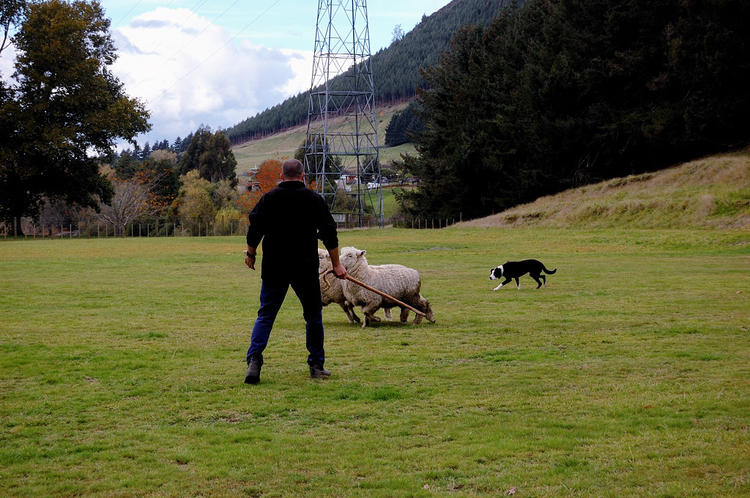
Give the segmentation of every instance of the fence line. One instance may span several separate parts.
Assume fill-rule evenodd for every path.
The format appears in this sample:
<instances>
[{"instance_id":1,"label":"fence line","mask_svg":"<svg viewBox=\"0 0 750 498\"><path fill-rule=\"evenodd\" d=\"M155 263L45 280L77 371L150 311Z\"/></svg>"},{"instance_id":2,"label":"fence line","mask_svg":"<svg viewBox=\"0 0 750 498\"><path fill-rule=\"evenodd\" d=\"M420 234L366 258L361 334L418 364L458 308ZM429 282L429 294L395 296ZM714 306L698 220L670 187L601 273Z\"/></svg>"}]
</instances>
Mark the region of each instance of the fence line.
<instances>
[{"instance_id":1,"label":"fence line","mask_svg":"<svg viewBox=\"0 0 750 498\"><path fill-rule=\"evenodd\" d=\"M393 226L399 228L422 229L441 229L462 222L462 213L459 213L458 216L441 217L433 216L418 216L410 217L404 216L394 217L393 222Z\"/></svg>"},{"instance_id":2,"label":"fence line","mask_svg":"<svg viewBox=\"0 0 750 498\"><path fill-rule=\"evenodd\" d=\"M224 222L197 222L186 225L164 219L158 219L148 222L131 223L119 228L108 223L81 220L75 223L40 224L28 219L24 219L20 221L16 219L12 224L0 223L0 236L5 239L12 238L22 229L23 235L14 238L48 238L52 239L73 238L102 238L125 237L137 238L166 237L240 236L246 234L248 224L247 220L231 220ZM422 216L408 217L399 214L387 221L395 227L414 229L441 229L462 221L462 213L458 217L438 217ZM337 223L338 228L361 228L357 219ZM381 224L375 219L366 218L363 222L363 228L378 228Z\"/></svg>"}]
</instances>

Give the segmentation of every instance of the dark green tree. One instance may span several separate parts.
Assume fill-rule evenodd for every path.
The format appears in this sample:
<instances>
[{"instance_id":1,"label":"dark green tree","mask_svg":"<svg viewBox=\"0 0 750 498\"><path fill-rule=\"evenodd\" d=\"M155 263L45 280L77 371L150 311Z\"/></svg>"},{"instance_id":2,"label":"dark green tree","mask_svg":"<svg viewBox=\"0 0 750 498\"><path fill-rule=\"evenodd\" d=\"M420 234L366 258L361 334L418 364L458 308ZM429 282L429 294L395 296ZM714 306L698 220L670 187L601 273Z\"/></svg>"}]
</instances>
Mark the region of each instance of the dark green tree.
<instances>
[{"instance_id":1,"label":"dark green tree","mask_svg":"<svg viewBox=\"0 0 750 498\"><path fill-rule=\"evenodd\" d=\"M430 215L448 215L461 211L466 216L479 216L579 184L660 168L698 156L743 146L750 140L750 122L746 119L750 106L746 84L750 77L750 33L744 20L750 18L750 3L739 0L694 1L660 0L649 2L602 0L535 0L516 11L505 11L488 27L461 30L439 64L424 72L429 87L419 96L425 111L426 130L416 139L417 157L405 159L404 167L423 182L420 188L401 197L402 207L408 212Z\"/></svg>"},{"instance_id":2,"label":"dark green tree","mask_svg":"<svg viewBox=\"0 0 750 498\"><path fill-rule=\"evenodd\" d=\"M198 170L200 177L213 183L223 180L230 180L233 186L237 183L235 168L237 164L235 157L231 150L231 143L223 131L212 133L209 129L201 127L193 134L188 146L180 158L180 171L183 175L192 170Z\"/></svg>"},{"instance_id":3,"label":"dark green tree","mask_svg":"<svg viewBox=\"0 0 750 498\"><path fill-rule=\"evenodd\" d=\"M419 105L415 102L411 102L404 110L393 115L390 122L386 128L384 141L387 146L397 146L411 141L414 134L424 130L424 124L419 115Z\"/></svg>"},{"instance_id":4,"label":"dark green tree","mask_svg":"<svg viewBox=\"0 0 750 498\"><path fill-rule=\"evenodd\" d=\"M13 40L18 53L14 76L14 86L0 86L0 219L9 222L20 217L36 215L44 198L64 200L68 203L97 208L100 200L107 201L112 195L111 183L99 173L98 159L89 152L108 153L117 139L133 140L134 136L149 129L148 113L140 102L127 96L121 84L109 70L116 57L115 48L109 33L109 24L100 5L96 2L50 0L29 5L23 22Z\"/></svg>"},{"instance_id":5,"label":"dark green tree","mask_svg":"<svg viewBox=\"0 0 750 498\"><path fill-rule=\"evenodd\" d=\"M113 163L112 166L118 178L123 180L132 178L141 165L141 163L129 150L125 150L120 155Z\"/></svg>"}]
</instances>

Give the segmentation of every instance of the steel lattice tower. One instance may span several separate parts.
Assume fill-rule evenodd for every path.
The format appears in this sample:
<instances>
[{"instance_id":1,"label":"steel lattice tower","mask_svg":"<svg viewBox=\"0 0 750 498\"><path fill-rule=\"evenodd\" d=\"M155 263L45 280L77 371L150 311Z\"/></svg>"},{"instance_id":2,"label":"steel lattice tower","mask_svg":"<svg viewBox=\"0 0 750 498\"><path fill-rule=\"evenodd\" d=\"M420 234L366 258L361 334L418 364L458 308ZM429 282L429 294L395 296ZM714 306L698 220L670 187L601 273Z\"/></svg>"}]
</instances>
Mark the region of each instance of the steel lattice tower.
<instances>
[{"instance_id":1,"label":"steel lattice tower","mask_svg":"<svg viewBox=\"0 0 750 498\"><path fill-rule=\"evenodd\" d=\"M366 0L319 0L316 28L312 77L309 101L304 163L308 180L313 188L325 198L337 221L355 222L359 227L372 221L382 226L384 222L378 153L378 138ZM368 183L374 183L371 189Z\"/></svg>"}]
</instances>

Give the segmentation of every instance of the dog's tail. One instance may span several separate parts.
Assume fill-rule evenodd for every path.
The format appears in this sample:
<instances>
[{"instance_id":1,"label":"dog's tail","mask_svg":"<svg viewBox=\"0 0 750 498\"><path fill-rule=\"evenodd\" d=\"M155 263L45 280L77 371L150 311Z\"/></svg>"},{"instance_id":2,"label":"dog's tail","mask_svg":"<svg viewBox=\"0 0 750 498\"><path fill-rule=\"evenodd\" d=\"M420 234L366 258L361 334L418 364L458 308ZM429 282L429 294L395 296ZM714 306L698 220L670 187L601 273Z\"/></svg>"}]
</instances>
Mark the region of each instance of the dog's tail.
<instances>
[{"instance_id":1,"label":"dog's tail","mask_svg":"<svg viewBox=\"0 0 750 498\"><path fill-rule=\"evenodd\" d=\"M551 270L548 270L542 263L542 268L544 272L548 274L552 274L556 273L557 269L558 268L555 268Z\"/></svg>"}]
</instances>

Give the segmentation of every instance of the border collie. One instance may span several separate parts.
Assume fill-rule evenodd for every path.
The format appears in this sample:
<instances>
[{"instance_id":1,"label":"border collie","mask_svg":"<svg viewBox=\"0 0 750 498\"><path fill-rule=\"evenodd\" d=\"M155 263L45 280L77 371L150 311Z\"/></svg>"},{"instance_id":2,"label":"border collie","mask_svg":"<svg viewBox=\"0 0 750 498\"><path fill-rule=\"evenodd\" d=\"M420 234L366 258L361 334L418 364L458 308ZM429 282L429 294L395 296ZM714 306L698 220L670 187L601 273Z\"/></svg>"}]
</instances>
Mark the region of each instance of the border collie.
<instances>
[{"instance_id":1,"label":"border collie","mask_svg":"<svg viewBox=\"0 0 750 498\"><path fill-rule=\"evenodd\" d=\"M527 273L538 283L537 289L546 284L546 277L542 272L549 274L554 274L558 269L548 270L540 261L533 259L518 261L509 261L490 270L489 280L506 279L494 289L495 292L514 279L520 291L520 285L519 278Z\"/></svg>"}]
</instances>

